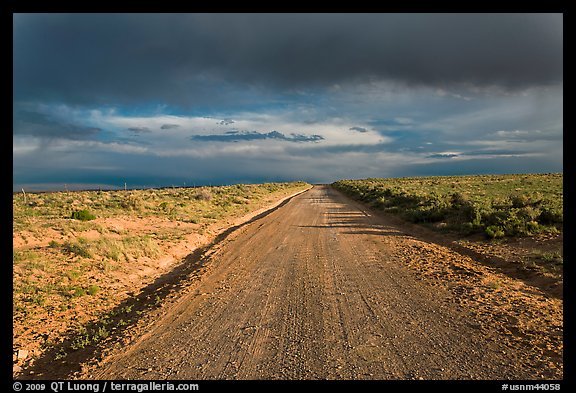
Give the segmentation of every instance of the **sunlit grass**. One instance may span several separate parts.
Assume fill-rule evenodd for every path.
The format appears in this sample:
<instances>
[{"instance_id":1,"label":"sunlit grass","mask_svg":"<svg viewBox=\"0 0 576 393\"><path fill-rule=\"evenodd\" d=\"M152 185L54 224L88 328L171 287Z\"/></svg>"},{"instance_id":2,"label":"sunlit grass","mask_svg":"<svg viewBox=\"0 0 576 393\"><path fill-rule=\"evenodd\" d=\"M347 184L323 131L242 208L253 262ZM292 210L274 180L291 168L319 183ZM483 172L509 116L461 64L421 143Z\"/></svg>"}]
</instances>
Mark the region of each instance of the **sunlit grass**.
<instances>
[{"instance_id":1,"label":"sunlit grass","mask_svg":"<svg viewBox=\"0 0 576 393\"><path fill-rule=\"evenodd\" d=\"M335 182L333 186L351 196L388 212L395 213L413 222L426 224L443 223L441 228L470 234L480 232L491 238L531 235L542 232L557 232L562 230L563 220L563 174L523 174L519 175L438 176L430 177L347 180Z\"/></svg>"}]
</instances>

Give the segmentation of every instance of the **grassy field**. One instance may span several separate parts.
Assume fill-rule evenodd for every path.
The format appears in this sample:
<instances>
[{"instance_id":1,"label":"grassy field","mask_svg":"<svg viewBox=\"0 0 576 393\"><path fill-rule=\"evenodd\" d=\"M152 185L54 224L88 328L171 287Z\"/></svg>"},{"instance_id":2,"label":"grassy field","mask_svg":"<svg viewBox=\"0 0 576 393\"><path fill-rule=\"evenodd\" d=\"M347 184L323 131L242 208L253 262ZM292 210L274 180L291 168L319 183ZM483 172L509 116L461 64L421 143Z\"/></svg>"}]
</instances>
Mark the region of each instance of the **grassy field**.
<instances>
[{"instance_id":1,"label":"grassy field","mask_svg":"<svg viewBox=\"0 0 576 393\"><path fill-rule=\"evenodd\" d=\"M13 198L14 230L21 229L32 223L25 218L48 220L69 219L74 212L86 209L99 218L114 217L128 213L142 217L166 217L172 220L197 223L221 218L225 216L231 211L238 211L238 207L245 206L244 211L249 211L250 201L260 199L264 196L274 192L301 187L306 183L294 182L296 183L271 183L252 185L246 185L242 184L230 186L187 188L174 188L121 191L87 191L43 193L29 194L15 193Z\"/></svg>"},{"instance_id":2,"label":"grassy field","mask_svg":"<svg viewBox=\"0 0 576 393\"><path fill-rule=\"evenodd\" d=\"M528 236L544 232L556 233L562 231L563 219L563 174L554 174L482 175L472 176L448 176L350 180L342 180L331 184L335 188L356 199L388 212L395 213L412 222L424 224L439 230L453 231L463 234L483 233L489 238Z\"/></svg>"},{"instance_id":3,"label":"grassy field","mask_svg":"<svg viewBox=\"0 0 576 393\"><path fill-rule=\"evenodd\" d=\"M92 344L108 336L115 327L103 324L95 331L85 331L87 323L100 319L106 321L107 313L156 276L187 255L197 246L203 245L217 231L249 213L267 206L281 198L309 187L305 182L213 187L158 189L123 191L91 191L26 194L16 192L13 196L13 290L14 360L16 367L28 364L49 348L62 341L63 337L77 334L78 338L72 345L72 350Z\"/></svg>"}]
</instances>

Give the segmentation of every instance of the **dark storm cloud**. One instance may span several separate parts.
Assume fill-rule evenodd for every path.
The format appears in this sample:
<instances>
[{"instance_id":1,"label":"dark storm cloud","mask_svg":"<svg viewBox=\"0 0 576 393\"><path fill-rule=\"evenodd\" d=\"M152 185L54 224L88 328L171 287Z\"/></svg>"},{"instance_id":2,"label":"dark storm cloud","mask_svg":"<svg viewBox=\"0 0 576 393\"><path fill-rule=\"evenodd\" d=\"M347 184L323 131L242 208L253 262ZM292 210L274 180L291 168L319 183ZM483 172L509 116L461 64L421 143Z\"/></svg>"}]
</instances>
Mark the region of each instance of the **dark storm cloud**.
<instances>
[{"instance_id":1,"label":"dark storm cloud","mask_svg":"<svg viewBox=\"0 0 576 393\"><path fill-rule=\"evenodd\" d=\"M248 132L229 131L224 134L204 135L195 135L191 137L192 140L203 141L228 142L273 139L291 142L317 142L325 138L317 134L309 136L300 134L291 134L287 136L277 131L273 131L266 133L262 133L254 131Z\"/></svg>"},{"instance_id":2,"label":"dark storm cloud","mask_svg":"<svg viewBox=\"0 0 576 393\"><path fill-rule=\"evenodd\" d=\"M233 86L242 85L261 89L327 87L345 81L367 81L371 78L393 80L409 84L441 86L459 83L483 86L498 85L508 89L562 82L563 18L561 14L146 14L15 14L14 19L14 96L15 100L48 99L65 102L134 102L150 99L173 104L220 103ZM235 90L235 102L247 93Z\"/></svg>"},{"instance_id":3,"label":"dark storm cloud","mask_svg":"<svg viewBox=\"0 0 576 393\"><path fill-rule=\"evenodd\" d=\"M164 130L169 129L173 129L181 127L177 124L163 124L160 128Z\"/></svg>"},{"instance_id":4,"label":"dark storm cloud","mask_svg":"<svg viewBox=\"0 0 576 393\"><path fill-rule=\"evenodd\" d=\"M439 160L433 163L407 165L399 169L394 175L397 176L435 176L439 174L446 175L490 174L523 173L541 173L562 171L561 167L550 157L543 156L539 157L504 157L506 156L489 159L465 160L459 161L456 166L451 160Z\"/></svg>"},{"instance_id":5,"label":"dark storm cloud","mask_svg":"<svg viewBox=\"0 0 576 393\"><path fill-rule=\"evenodd\" d=\"M349 128L349 130L358 132L363 133L367 132L368 130L365 128L356 126L354 127Z\"/></svg>"},{"instance_id":6,"label":"dark storm cloud","mask_svg":"<svg viewBox=\"0 0 576 393\"><path fill-rule=\"evenodd\" d=\"M71 123L71 122L59 119L49 114L28 110L15 108L13 115L13 131L14 135L26 135L44 138L54 138L73 139L77 140L82 139L92 139L103 130L99 129L101 128L80 125Z\"/></svg>"}]
</instances>

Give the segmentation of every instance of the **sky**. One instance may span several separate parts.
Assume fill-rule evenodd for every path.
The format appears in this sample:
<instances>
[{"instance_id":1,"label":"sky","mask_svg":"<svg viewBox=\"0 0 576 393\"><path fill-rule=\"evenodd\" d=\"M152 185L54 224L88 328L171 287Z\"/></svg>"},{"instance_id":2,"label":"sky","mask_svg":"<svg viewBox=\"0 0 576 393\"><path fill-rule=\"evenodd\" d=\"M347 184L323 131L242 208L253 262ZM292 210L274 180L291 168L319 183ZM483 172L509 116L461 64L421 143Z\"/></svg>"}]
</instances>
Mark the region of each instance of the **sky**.
<instances>
[{"instance_id":1,"label":"sky","mask_svg":"<svg viewBox=\"0 0 576 393\"><path fill-rule=\"evenodd\" d=\"M563 172L563 14L89 14L13 14L13 188L35 190L136 187L211 185L301 180L320 183L356 178L506 173Z\"/></svg>"}]
</instances>

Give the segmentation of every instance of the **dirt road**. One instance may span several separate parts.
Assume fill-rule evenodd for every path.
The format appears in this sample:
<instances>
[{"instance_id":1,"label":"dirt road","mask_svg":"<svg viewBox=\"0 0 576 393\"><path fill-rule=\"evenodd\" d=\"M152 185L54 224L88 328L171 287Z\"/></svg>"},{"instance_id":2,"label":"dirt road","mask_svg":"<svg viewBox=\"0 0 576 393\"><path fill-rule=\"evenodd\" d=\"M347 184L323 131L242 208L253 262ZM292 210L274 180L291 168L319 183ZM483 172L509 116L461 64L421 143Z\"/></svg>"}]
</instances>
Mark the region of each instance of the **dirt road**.
<instances>
[{"instance_id":1,"label":"dirt road","mask_svg":"<svg viewBox=\"0 0 576 393\"><path fill-rule=\"evenodd\" d=\"M561 348L555 347L561 339L561 303L506 277L499 277L499 287L482 291L510 295L517 314L515 322L519 327L525 314L538 325L515 335L506 330L502 317L503 303L475 302L458 295L459 281L482 280L497 273L450 250L409 235L391 221L373 214L327 186L316 186L265 217L235 231L222 242L209 260L210 267L186 294L144 335L122 351L109 357L91 377L106 379L525 379L562 377ZM435 277L423 271L448 264L461 266L457 276ZM413 267L418 260L424 261L420 268Z\"/></svg>"}]
</instances>

